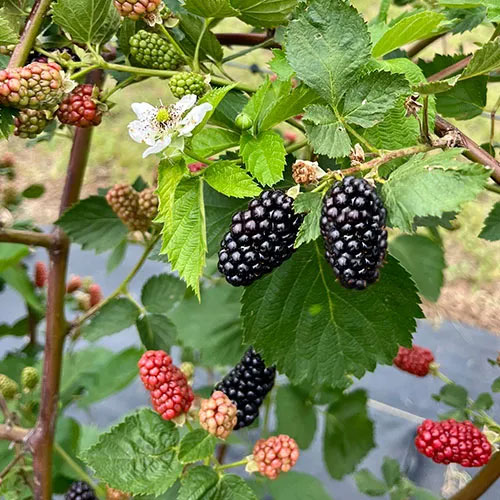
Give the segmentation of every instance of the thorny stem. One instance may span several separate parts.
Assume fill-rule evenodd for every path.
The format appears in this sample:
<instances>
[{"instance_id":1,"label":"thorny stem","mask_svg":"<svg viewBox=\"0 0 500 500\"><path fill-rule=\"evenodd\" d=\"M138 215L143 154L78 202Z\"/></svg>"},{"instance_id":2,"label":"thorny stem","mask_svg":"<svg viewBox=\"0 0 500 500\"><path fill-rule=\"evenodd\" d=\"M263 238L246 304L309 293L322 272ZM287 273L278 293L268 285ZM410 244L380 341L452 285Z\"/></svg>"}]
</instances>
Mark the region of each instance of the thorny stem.
<instances>
[{"instance_id":1,"label":"thorny stem","mask_svg":"<svg viewBox=\"0 0 500 500\"><path fill-rule=\"evenodd\" d=\"M128 285L141 268L161 235L158 234L149 242L139 260L127 276L122 282L112 293L99 303L90 309L84 314L75 320L75 321L71 326L71 330L75 329L82 325L85 321L91 317L104 306L119 295L128 293L127 292Z\"/></svg>"},{"instance_id":2,"label":"thorny stem","mask_svg":"<svg viewBox=\"0 0 500 500\"><path fill-rule=\"evenodd\" d=\"M247 464L249 460L246 458L242 459L242 460L226 464L225 464L215 467L215 471L218 472L228 469L233 468L239 467Z\"/></svg>"},{"instance_id":3,"label":"thorny stem","mask_svg":"<svg viewBox=\"0 0 500 500\"><path fill-rule=\"evenodd\" d=\"M438 81L446 78L460 71L466 67L471 60L472 56L468 56L463 59L452 65L432 75L427 78L428 81Z\"/></svg>"},{"instance_id":4,"label":"thorny stem","mask_svg":"<svg viewBox=\"0 0 500 500\"><path fill-rule=\"evenodd\" d=\"M43 21L52 1L53 0L37 0L33 6L29 17L26 23L19 42L13 52L8 65L9 68L23 66L27 59L37 37Z\"/></svg>"}]
</instances>

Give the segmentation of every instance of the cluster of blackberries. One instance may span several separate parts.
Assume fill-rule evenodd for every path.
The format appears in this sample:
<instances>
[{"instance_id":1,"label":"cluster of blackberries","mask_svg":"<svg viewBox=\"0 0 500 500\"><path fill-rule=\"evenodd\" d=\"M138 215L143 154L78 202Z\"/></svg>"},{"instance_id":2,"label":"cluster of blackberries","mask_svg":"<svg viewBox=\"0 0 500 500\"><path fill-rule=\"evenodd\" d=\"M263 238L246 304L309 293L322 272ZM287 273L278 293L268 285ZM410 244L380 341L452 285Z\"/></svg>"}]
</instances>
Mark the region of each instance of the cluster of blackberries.
<instances>
[{"instance_id":1,"label":"cluster of blackberries","mask_svg":"<svg viewBox=\"0 0 500 500\"><path fill-rule=\"evenodd\" d=\"M374 188L365 179L350 177L346 177L332 187L324 199L320 224L321 232L325 241L326 257L343 287L361 290L378 280L379 270L385 258L387 247L387 232L385 228L386 211Z\"/></svg>"},{"instance_id":2,"label":"cluster of blackberries","mask_svg":"<svg viewBox=\"0 0 500 500\"><path fill-rule=\"evenodd\" d=\"M273 387L276 373L275 367L267 367L258 353L251 346L246 352L238 364L216 385L215 390L223 392L237 407L237 423L234 429L239 429L251 425L258 416L260 407L266 396Z\"/></svg>"},{"instance_id":3,"label":"cluster of blackberries","mask_svg":"<svg viewBox=\"0 0 500 500\"><path fill-rule=\"evenodd\" d=\"M233 216L231 228L222 241L219 257L218 269L226 278L229 283L234 286L247 286L279 266L294 253L294 244L303 216L295 213L293 209L293 199L280 190L268 190L262 192L260 196L250 201L247 210L238 212Z\"/></svg>"},{"instance_id":4,"label":"cluster of blackberries","mask_svg":"<svg viewBox=\"0 0 500 500\"><path fill-rule=\"evenodd\" d=\"M94 490L90 486L90 485L85 482L81 481L77 481L72 484L70 488L65 495L65 500L97 500L97 495L96 497Z\"/></svg>"}]
</instances>

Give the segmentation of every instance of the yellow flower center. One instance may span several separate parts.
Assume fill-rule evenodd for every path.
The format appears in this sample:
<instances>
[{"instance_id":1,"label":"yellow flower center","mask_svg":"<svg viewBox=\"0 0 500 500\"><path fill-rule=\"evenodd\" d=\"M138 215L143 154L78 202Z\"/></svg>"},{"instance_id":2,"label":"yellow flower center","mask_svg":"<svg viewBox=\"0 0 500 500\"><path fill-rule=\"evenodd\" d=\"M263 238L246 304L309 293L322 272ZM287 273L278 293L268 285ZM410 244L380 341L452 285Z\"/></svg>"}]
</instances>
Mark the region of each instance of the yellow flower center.
<instances>
[{"instance_id":1,"label":"yellow flower center","mask_svg":"<svg viewBox=\"0 0 500 500\"><path fill-rule=\"evenodd\" d=\"M171 116L167 108L160 108L158 112L156 118L159 123L164 123L170 120L171 118Z\"/></svg>"}]
</instances>

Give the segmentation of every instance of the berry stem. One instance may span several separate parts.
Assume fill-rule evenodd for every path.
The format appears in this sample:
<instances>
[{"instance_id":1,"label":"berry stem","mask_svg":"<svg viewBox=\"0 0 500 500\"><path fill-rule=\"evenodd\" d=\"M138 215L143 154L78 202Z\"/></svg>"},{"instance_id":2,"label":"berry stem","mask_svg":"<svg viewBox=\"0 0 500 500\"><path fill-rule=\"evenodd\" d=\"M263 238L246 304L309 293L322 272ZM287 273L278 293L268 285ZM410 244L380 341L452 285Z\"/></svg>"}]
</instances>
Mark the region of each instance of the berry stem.
<instances>
[{"instance_id":1,"label":"berry stem","mask_svg":"<svg viewBox=\"0 0 500 500\"><path fill-rule=\"evenodd\" d=\"M194 72L198 73L200 70L199 57L201 45L204 36L214 18L206 18L198 38L195 50L192 67Z\"/></svg>"},{"instance_id":2,"label":"berry stem","mask_svg":"<svg viewBox=\"0 0 500 500\"><path fill-rule=\"evenodd\" d=\"M369 407L382 412L417 424L421 424L425 419L422 417L414 414L389 405L385 403L372 399L368 399L368 405Z\"/></svg>"},{"instance_id":3,"label":"berry stem","mask_svg":"<svg viewBox=\"0 0 500 500\"><path fill-rule=\"evenodd\" d=\"M188 420L186 417L185 424L186 426L191 433L194 429L192 425Z\"/></svg>"},{"instance_id":4,"label":"berry stem","mask_svg":"<svg viewBox=\"0 0 500 500\"><path fill-rule=\"evenodd\" d=\"M242 459L242 460L226 464L225 464L215 467L215 471L219 472L227 469L234 468L246 465L249 461L249 459L247 458Z\"/></svg>"},{"instance_id":5,"label":"berry stem","mask_svg":"<svg viewBox=\"0 0 500 500\"><path fill-rule=\"evenodd\" d=\"M304 141L298 142L287 147L286 150L287 153L291 153L295 151L299 150L308 145L308 141L306 140L302 140Z\"/></svg>"},{"instance_id":6,"label":"berry stem","mask_svg":"<svg viewBox=\"0 0 500 500\"><path fill-rule=\"evenodd\" d=\"M22 230L6 229L0 227L0 242L18 243L33 246L38 246L50 249L54 244L55 240L51 234L34 232L35 231L26 231Z\"/></svg>"},{"instance_id":7,"label":"berry stem","mask_svg":"<svg viewBox=\"0 0 500 500\"><path fill-rule=\"evenodd\" d=\"M15 442L23 442L27 435L30 433L30 429L27 429L9 424L0 424L0 440L5 440Z\"/></svg>"},{"instance_id":8,"label":"berry stem","mask_svg":"<svg viewBox=\"0 0 500 500\"><path fill-rule=\"evenodd\" d=\"M183 58L186 63L190 66L192 65L192 62L184 52L180 46L170 33L163 25L164 24L160 24L156 26L158 27L160 32L166 37L176 50Z\"/></svg>"},{"instance_id":9,"label":"berry stem","mask_svg":"<svg viewBox=\"0 0 500 500\"><path fill-rule=\"evenodd\" d=\"M500 194L500 186L492 184L486 184L485 187L488 190L495 193ZM1 238L1 234L0 236Z\"/></svg>"},{"instance_id":10,"label":"berry stem","mask_svg":"<svg viewBox=\"0 0 500 500\"><path fill-rule=\"evenodd\" d=\"M13 52L8 65L9 68L23 66L27 59L49 8L52 0L36 0L36 1L31 10L30 15L26 23L19 42Z\"/></svg>"},{"instance_id":11,"label":"berry stem","mask_svg":"<svg viewBox=\"0 0 500 500\"><path fill-rule=\"evenodd\" d=\"M100 64L94 64L70 76L71 81L72 80L77 80L83 77L89 73L95 70L100 68Z\"/></svg>"},{"instance_id":12,"label":"berry stem","mask_svg":"<svg viewBox=\"0 0 500 500\"><path fill-rule=\"evenodd\" d=\"M222 59L222 63L224 64L231 61L244 56L258 49L264 49L274 45L275 44L274 39L270 38L256 45L249 47L238 52L232 54Z\"/></svg>"}]
</instances>

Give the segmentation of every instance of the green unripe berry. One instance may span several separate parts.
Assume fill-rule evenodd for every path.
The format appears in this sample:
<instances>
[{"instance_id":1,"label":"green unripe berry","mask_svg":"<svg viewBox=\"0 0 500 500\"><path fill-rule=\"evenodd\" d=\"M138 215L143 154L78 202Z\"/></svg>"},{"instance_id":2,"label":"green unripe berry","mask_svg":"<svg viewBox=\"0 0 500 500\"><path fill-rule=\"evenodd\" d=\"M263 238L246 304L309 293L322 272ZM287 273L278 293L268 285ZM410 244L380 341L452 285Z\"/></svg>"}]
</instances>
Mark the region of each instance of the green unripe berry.
<instances>
[{"instance_id":1,"label":"green unripe berry","mask_svg":"<svg viewBox=\"0 0 500 500\"><path fill-rule=\"evenodd\" d=\"M19 390L18 385L15 381L6 376L7 375L0 374L0 392L6 400L10 400L14 398L18 394Z\"/></svg>"},{"instance_id":2,"label":"green unripe berry","mask_svg":"<svg viewBox=\"0 0 500 500\"><path fill-rule=\"evenodd\" d=\"M40 378L37 370L33 367L25 367L22 371L21 375L21 379L22 387L28 391L33 390L38 384Z\"/></svg>"},{"instance_id":3,"label":"green unripe berry","mask_svg":"<svg viewBox=\"0 0 500 500\"><path fill-rule=\"evenodd\" d=\"M205 93L206 87L204 76L200 74L186 72L182 72L173 76L169 81L169 86L173 95L178 98L182 98L183 96L192 94L199 97Z\"/></svg>"},{"instance_id":4,"label":"green unripe berry","mask_svg":"<svg viewBox=\"0 0 500 500\"><path fill-rule=\"evenodd\" d=\"M184 63L183 58L177 51L169 41L163 38L158 33L151 33L144 30L140 30L129 39L130 50L130 54L134 62L139 66L152 69L169 70L175 70Z\"/></svg>"},{"instance_id":5,"label":"green unripe berry","mask_svg":"<svg viewBox=\"0 0 500 500\"><path fill-rule=\"evenodd\" d=\"M235 123L236 127L237 127L242 130L246 130L252 127L253 123L252 119L245 113L240 113L236 118Z\"/></svg>"}]
</instances>

